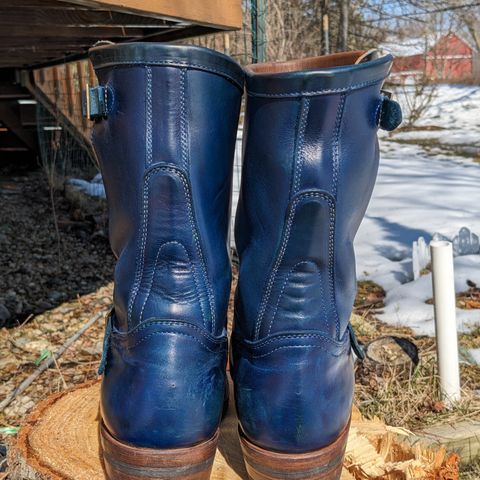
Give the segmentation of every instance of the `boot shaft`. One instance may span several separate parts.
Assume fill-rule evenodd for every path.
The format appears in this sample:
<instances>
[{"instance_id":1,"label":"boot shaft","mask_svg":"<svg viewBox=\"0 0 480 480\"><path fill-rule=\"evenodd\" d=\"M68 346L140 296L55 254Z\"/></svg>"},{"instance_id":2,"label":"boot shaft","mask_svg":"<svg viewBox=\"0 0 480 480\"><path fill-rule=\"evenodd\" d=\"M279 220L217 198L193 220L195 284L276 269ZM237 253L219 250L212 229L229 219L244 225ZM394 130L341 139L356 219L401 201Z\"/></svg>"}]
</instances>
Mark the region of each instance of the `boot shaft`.
<instances>
[{"instance_id":1,"label":"boot shaft","mask_svg":"<svg viewBox=\"0 0 480 480\"><path fill-rule=\"evenodd\" d=\"M91 50L90 57L106 97L107 116L94 124L93 141L104 178L109 208L111 246L118 260L115 272L114 306L117 327L125 331L150 318L181 320L196 324L218 336L224 328L230 282L230 274L227 241L233 156L244 74L238 65L226 56L202 48L156 44L136 43L98 47Z\"/></svg>"},{"instance_id":2,"label":"boot shaft","mask_svg":"<svg viewBox=\"0 0 480 480\"><path fill-rule=\"evenodd\" d=\"M273 452L283 452L284 464L291 464L294 453L315 452L319 457L307 470L319 472L315 478L339 478L352 403L354 383L353 359L347 328L354 298L356 285L353 240L370 198L378 167L377 129L384 100L379 91L391 65L390 56L360 63L367 55L361 52L342 54L277 64L258 64L247 69L247 103L242 184L235 229L240 268L235 308L235 328L232 341L232 375L234 379L237 409L243 437L262 450L267 463ZM333 444L338 444L331 463L321 457ZM270 465L248 464L249 468L261 471ZM303 478L306 473L299 467L291 473ZM277 467L271 478L283 478Z\"/></svg>"},{"instance_id":3,"label":"boot shaft","mask_svg":"<svg viewBox=\"0 0 480 480\"><path fill-rule=\"evenodd\" d=\"M243 71L233 60L207 49L159 44L134 43L94 48L89 54L101 85L91 92L94 103L89 110L96 119L93 131L93 142L104 178L109 209L110 242L117 259L114 278L114 310L108 319L102 367L101 412L104 431L125 446L152 448L163 468L170 459L165 450L216 443L225 395L227 343L226 316L230 287L230 267L227 246L232 168L238 118L243 87ZM141 472L134 463L144 461L145 451L139 450L129 459L114 448L117 457L105 456L107 469L126 468ZM212 453L198 465L187 465L172 472L176 478L185 478L192 469L200 468L191 475L204 477L213 459Z\"/></svg>"},{"instance_id":4,"label":"boot shaft","mask_svg":"<svg viewBox=\"0 0 480 480\"><path fill-rule=\"evenodd\" d=\"M378 146L376 136L382 99L380 89L391 64L390 56L354 65L364 52L354 52L291 62L254 65L247 69L247 106L242 184L236 224L236 243L240 259L239 288L237 294L238 329L244 337L257 340L275 332L305 330L321 332L340 340L347 328L356 286L353 239L365 212L374 184L378 166Z\"/></svg>"}]
</instances>

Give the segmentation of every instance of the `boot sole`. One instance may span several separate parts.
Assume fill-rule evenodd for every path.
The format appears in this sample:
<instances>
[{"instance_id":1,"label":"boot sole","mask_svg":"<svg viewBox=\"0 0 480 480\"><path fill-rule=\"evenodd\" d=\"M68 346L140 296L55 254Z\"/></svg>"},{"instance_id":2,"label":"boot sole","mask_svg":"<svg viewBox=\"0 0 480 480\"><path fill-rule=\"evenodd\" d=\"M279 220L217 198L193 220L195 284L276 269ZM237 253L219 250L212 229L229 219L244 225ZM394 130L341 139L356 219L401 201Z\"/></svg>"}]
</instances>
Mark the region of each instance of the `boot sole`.
<instances>
[{"instance_id":1,"label":"boot sole","mask_svg":"<svg viewBox=\"0 0 480 480\"><path fill-rule=\"evenodd\" d=\"M120 442L113 437L102 423L100 430L100 438L105 470L109 480L170 480L174 479L191 480L208 480L210 477L219 436L219 429L210 440L190 447L171 449L157 449L137 447Z\"/></svg>"},{"instance_id":2,"label":"boot sole","mask_svg":"<svg viewBox=\"0 0 480 480\"><path fill-rule=\"evenodd\" d=\"M283 453L266 450L251 443L240 430L240 439L246 467L250 480L277 480L281 479L304 480L340 480L350 424L349 422L338 438L333 443L321 449L307 453Z\"/></svg>"}]
</instances>

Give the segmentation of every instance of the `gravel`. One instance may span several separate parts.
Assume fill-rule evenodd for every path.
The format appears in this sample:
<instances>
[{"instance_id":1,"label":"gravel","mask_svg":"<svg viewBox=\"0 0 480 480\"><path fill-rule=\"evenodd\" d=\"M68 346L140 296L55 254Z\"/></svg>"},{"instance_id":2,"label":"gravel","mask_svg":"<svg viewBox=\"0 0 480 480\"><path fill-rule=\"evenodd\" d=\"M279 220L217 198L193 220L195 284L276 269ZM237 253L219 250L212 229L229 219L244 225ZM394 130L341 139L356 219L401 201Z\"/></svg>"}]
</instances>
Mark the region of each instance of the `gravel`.
<instances>
[{"instance_id":1,"label":"gravel","mask_svg":"<svg viewBox=\"0 0 480 480\"><path fill-rule=\"evenodd\" d=\"M66 301L91 292L113 279L114 258L111 253L106 234L106 206L95 202L95 212L83 205L82 208L66 199L63 192L56 191L54 196L55 216L53 212L49 188L42 170L26 171L18 175L0 171L0 200L2 207L0 211L0 326L11 326L24 322L29 316L41 313ZM55 218L58 226L58 236L55 224Z\"/></svg>"}]
</instances>

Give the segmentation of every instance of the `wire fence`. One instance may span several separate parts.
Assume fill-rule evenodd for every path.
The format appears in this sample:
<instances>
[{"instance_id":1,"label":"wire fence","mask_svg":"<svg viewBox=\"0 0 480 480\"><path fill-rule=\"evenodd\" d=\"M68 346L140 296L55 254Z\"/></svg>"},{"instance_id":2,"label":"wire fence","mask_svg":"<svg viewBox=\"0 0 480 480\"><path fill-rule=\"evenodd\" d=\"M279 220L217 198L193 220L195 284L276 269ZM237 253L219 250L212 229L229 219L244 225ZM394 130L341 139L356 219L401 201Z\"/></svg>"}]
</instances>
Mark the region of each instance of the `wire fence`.
<instances>
[{"instance_id":1,"label":"wire fence","mask_svg":"<svg viewBox=\"0 0 480 480\"><path fill-rule=\"evenodd\" d=\"M37 103L36 113L37 119L37 126L40 160L42 167L47 174L50 181L56 184L63 185L64 181L69 178L76 178L89 180L98 173L98 167L84 141L78 136L73 135L55 115L41 103Z\"/></svg>"}]
</instances>

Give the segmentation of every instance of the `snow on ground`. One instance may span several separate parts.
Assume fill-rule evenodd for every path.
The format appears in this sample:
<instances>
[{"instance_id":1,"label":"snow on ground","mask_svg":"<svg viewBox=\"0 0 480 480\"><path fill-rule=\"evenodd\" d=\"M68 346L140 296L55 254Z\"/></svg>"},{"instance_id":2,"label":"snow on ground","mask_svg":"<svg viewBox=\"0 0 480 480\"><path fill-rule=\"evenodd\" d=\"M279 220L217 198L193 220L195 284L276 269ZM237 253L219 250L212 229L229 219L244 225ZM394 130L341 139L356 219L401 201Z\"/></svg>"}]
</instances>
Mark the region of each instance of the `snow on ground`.
<instances>
[{"instance_id":1,"label":"snow on ground","mask_svg":"<svg viewBox=\"0 0 480 480\"><path fill-rule=\"evenodd\" d=\"M463 225L480 235L480 165L471 158L452 156L444 153L425 150L421 145L398 143L388 140L387 135L382 135L381 146L381 161L377 183L365 218L361 226L355 242L357 255L357 274L360 279L370 279L380 284L387 292L384 311L378 318L389 323L410 326L417 334L434 334L433 307L424 301L432 297L431 274L425 275L412 282L412 242L422 235L428 243L434 233L438 232L450 238L457 234ZM462 143L480 147L480 87L440 86L440 94L420 124L444 127L449 130L433 132L444 142L451 144ZM455 287L457 292L468 290L467 279L480 284L480 254L455 258ZM457 323L460 331L467 331L474 325L480 325L480 310L457 310ZM394 139L407 135L401 132L393 135Z\"/></svg>"},{"instance_id":2,"label":"snow on ground","mask_svg":"<svg viewBox=\"0 0 480 480\"><path fill-rule=\"evenodd\" d=\"M472 349L469 349L468 351L472 358L472 359L476 364L480 365L480 348L476 348Z\"/></svg>"},{"instance_id":3,"label":"snow on ground","mask_svg":"<svg viewBox=\"0 0 480 480\"><path fill-rule=\"evenodd\" d=\"M400 140L425 139L433 139L442 144L459 145L467 145L480 149L480 86L450 85L438 85L435 89L434 100L416 126L421 127L439 127L441 130L422 130L408 131L396 133L394 137ZM398 99L403 106L404 112L408 112L406 97L412 95L412 87L407 87L398 93Z\"/></svg>"}]
</instances>

